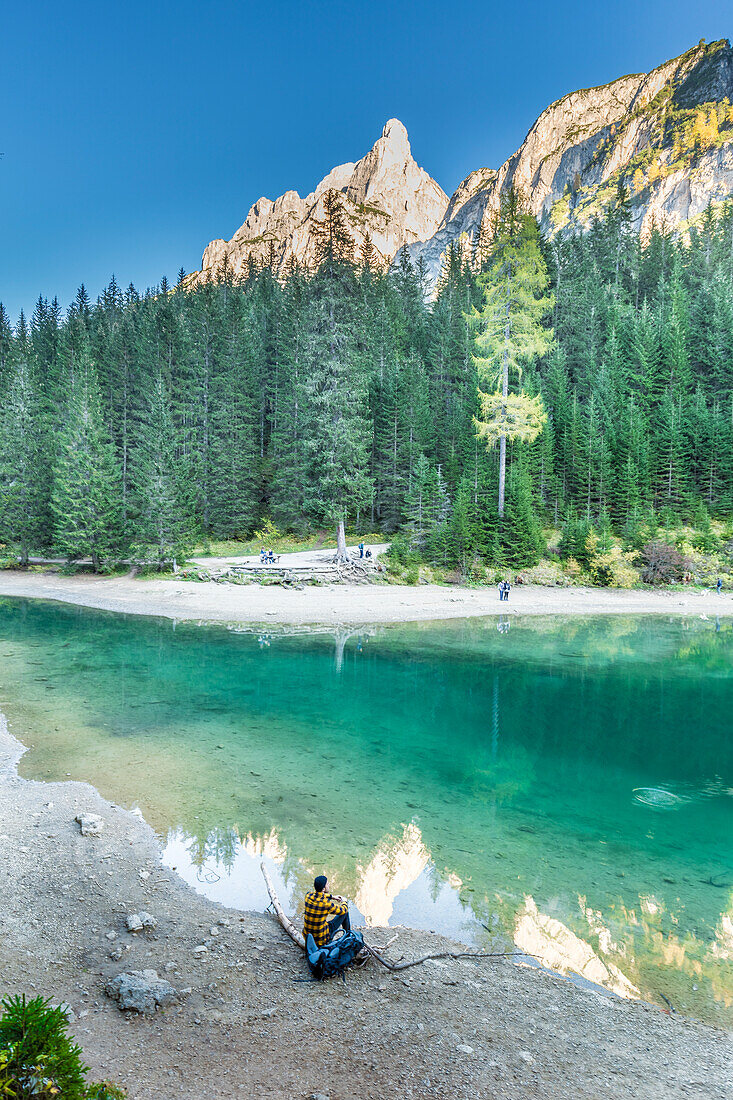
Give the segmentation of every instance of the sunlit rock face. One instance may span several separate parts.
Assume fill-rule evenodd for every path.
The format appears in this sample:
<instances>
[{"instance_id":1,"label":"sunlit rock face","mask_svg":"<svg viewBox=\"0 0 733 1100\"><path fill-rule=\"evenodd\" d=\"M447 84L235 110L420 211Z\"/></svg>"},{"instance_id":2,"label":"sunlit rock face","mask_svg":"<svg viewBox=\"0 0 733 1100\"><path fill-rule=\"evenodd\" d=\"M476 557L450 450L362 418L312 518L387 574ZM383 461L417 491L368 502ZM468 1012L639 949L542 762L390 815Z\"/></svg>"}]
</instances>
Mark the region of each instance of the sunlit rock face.
<instances>
[{"instance_id":1,"label":"sunlit rock face","mask_svg":"<svg viewBox=\"0 0 733 1100\"><path fill-rule=\"evenodd\" d=\"M392 913L394 902L398 895L418 879L425 869L430 859L429 853L422 840L420 829L414 823L406 826L402 837L396 841L392 839L380 846L366 867L356 870L360 885L355 900L358 909L363 913L370 926L387 926Z\"/></svg>"},{"instance_id":2,"label":"sunlit rock face","mask_svg":"<svg viewBox=\"0 0 733 1100\"><path fill-rule=\"evenodd\" d=\"M556 918L540 913L533 898L526 896L524 909L517 914L514 941L518 949L535 958L545 966L565 974L576 974L623 997L636 998L640 996L639 991L614 964L601 960L588 943L581 939Z\"/></svg>"},{"instance_id":3,"label":"sunlit rock face","mask_svg":"<svg viewBox=\"0 0 733 1100\"><path fill-rule=\"evenodd\" d=\"M269 833L261 836L254 836L250 834L240 840L242 850L250 857L259 859L268 858L281 865L285 860L287 851L274 828Z\"/></svg>"},{"instance_id":4,"label":"sunlit rock face","mask_svg":"<svg viewBox=\"0 0 733 1100\"><path fill-rule=\"evenodd\" d=\"M312 225L324 217L324 199L329 190L339 191L347 216L348 224L354 243L354 258L359 259L367 233L371 238L377 262L388 263L402 246L430 237L436 230L446 210L448 199L440 187L413 159L406 129L399 120L390 119L372 149L358 163L347 163L332 169L311 194L302 199L296 191L288 191L274 201L263 197L252 206L244 223L229 241L220 239L210 242L203 255L201 271L188 277L188 286L220 274L225 264L235 277L245 271L250 257L257 262L272 262L276 273L285 272L293 261L311 267L317 257Z\"/></svg>"},{"instance_id":5,"label":"sunlit rock face","mask_svg":"<svg viewBox=\"0 0 733 1100\"><path fill-rule=\"evenodd\" d=\"M479 169L464 180L451 198L440 226L430 240L408 246L413 262L421 256L433 281L438 277L446 246L464 237L463 247L473 247L510 185L522 191L548 234L583 229L613 200L620 180L629 191L633 226L645 233L654 224L672 227L698 216L711 201L721 201L733 193L733 113L728 105L733 96L733 53L726 39L710 45L702 44L646 74L628 75L606 85L570 93L548 107L535 122L518 151L497 170Z\"/></svg>"}]
</instances>

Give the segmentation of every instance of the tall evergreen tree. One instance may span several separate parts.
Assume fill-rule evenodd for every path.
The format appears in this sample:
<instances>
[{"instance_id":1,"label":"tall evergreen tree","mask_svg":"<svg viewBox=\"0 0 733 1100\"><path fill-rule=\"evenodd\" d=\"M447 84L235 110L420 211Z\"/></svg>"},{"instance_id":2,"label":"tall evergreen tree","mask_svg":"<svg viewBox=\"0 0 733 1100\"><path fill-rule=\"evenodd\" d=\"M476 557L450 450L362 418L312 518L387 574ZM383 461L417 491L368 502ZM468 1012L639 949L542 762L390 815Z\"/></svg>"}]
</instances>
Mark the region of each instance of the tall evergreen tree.
<instances>
[{"instance_id":1,"label":"tall evergreen tree","mask_svg":"<svg viewBox=\"0 0 733 1100\"><path fill-rule=\"evenodd\" d=\"M48 436L42 396L26 360L20 359L0 407L0 539L18 547L20 564L26 567L31 550L47 544L49 531L48 497L49 493Z\"/></svg>"},{"instance_id":2,"label":"tall evergreen tree","mask_svg":"<svg viewBox=\"0 0 733 1100\"><path fill-rule=\"evenodd\" d=\"M96 571L121 549L121 483L120 472L113 445L105 425L98 382L93 364L88 357L77 364L69 398L65 425L60 435L56 460L51 505L54 518L54 543L71 561L88 555Z\"/></svg>"},{"instance_id":3,"label":"tall evergreen tree","mask_svg":"<svg viewBox=\"0 0 733 1100\"><path fill-rule=\"evenodd\" d=\"M477 430L491 448L499 443L499 481L498 514L504 514L507 440L532 441L541 431L545 416L540 398L521 392L509 395L510 373L520 377L523 366L549 351L553 332L542 323L552 307L552 296L548 293L549 275L539 245L539 233L536 221L524 208L520 195L512 187L502 202L494 234L495 249L489 270L478 279L484 295L482 308L471 313L479 352L476 361L482 383L499 387L488 394L480 390L481 416L476 422Z\"/></svg>"}]
</instances>

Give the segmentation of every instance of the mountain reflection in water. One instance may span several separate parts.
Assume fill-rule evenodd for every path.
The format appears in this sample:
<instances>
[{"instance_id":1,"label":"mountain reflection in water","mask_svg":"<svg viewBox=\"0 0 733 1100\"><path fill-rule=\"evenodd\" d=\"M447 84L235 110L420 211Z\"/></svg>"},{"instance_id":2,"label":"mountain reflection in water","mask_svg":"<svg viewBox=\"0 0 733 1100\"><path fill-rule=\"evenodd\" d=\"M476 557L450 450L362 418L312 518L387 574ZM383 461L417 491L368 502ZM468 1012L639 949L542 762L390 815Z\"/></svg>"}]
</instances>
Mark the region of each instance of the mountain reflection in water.
<instances>
[{"instance_id":1,"label":"mountain reflection in water","mask_svg":"<svg viewBox=\"0 0 733 1100\"><path fill-rule=\"evenodd\" d=\"M116 802L137 807L162 836L169 836L165 859L207 893L245 908L264 908L267 902L258 863L262 854L278 869L278 885L296 911L316 872L323 870L366 921L434 928L466 942L522 949L566 973L724 1024L732 1024L733 742L729 735L733 698L731 622L617 616L531 618L497 619L304 634L251 633L20 600L0 600L0 706L30 751L20 764L23 775L87 780Z\"/></svg>"}]
</instances>

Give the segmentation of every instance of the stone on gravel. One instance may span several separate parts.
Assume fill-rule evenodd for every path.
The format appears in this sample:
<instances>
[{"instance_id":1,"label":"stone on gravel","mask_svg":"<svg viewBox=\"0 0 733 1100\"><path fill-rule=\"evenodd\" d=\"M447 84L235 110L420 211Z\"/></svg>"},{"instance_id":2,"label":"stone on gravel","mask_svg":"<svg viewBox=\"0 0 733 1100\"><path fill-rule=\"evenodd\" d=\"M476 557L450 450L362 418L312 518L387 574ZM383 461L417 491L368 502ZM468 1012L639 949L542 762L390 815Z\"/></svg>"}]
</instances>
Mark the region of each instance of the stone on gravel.
<instances>
[{"instance_id":1,"label":"stone on gravel","mask_svg":"<svg viewBox=\"0 0 733 1100\"><path fill-rule=\"evenodd\" d=\"M178 993L170 983L159 977L155 970L147 969L142 971L123 972L108 981L105 986L106 994L116 1001L121 1011L130 1010L143 1014L152 1015L158 1006L163 1007L178 1002Z\"/></svg>"},{"instance_id":2,"label":"stone on gravel","mask_svg":"<svg viewBox=\"0 0 733 1100\"><path fill-rule=\"evenodd\" d=\"M147 912L141 912L128 915L126 919L126 925L129 932L134 933L141 931L154 931L157 927L157 919Z\"/></svg>"},{"instance_id":3,"label":"stone on gravel","mask_svg":"<svg viewBox=\"0 0 733 1100\"><path fill-rule=\"evenodd\" d=\"M79 824L81 835L86 836L99 836L104 828L104 823L102 819L98 814L90 813L82 813L75 816L75 821Z\"/></svg>"}]
</instances>

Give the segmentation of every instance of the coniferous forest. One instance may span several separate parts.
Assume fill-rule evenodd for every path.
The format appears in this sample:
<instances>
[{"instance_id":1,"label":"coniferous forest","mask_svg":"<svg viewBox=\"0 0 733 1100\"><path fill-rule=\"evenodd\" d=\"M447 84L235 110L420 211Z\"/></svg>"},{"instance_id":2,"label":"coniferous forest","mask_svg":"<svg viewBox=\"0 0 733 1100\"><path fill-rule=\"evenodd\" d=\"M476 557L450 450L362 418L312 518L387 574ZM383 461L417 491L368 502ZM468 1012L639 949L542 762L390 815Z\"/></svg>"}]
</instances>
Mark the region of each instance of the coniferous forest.
<instances>
[{"instance_id":1,"label":"coniferous forest","mask_svg":"<svg viewBox=\"0 0 733 1100\"><path fill-rule=\"evenodd\" d=\"M733 206L712 209L684 236L655 229L642 241L632 227L624 190L585 234L546 240L513 191L475 246L448 250L436 296L429 296L425 273L402 253L389 272L376 268L368 242L357 263L339 196L331 192L318 232L319 264L313 272L294 268L284 280L256 263L237 281L224 269L217 280L188 290L184 279L143 292L111 283L95 303L82 286L68 312L44 298L13 327L0 306L0 541L25 560L39 551L92 560L96 569L122 558L165 562L210 539L245 538L269 518L280 530L300 533L344 523L355 532L383 532L400 554L466 570L469 561L520 568L533 565L545 551L550 529L562 531L560 551L577 559L615 535L631 547L641 531L653 534L657 524L692 523L705 532L711 520L733 515Z\"/></svg>"}]
</instances>

